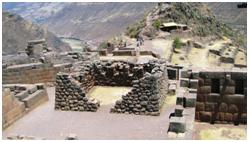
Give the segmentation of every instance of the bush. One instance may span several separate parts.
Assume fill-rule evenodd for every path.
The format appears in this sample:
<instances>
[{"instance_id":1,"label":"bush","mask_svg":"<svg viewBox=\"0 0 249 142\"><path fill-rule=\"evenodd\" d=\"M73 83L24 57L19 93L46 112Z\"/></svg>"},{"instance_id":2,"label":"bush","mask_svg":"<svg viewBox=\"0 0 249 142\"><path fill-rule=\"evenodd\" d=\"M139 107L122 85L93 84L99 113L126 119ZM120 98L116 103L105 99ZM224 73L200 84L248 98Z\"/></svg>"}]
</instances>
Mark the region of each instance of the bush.
<instances>
[{"instance_id":1,"label":"bush","mask_svg":"<svg viewBox=\"0 0 249 142\"><path fill-rule=\"evenodd\" d=\"M173 42L173 48L179 49L180 47L181 49L182 43L179 37L176 37Z\"/></svg>"},{"instance_id":2,"label":"bush","mask_svg":"<svg viewBox=\"0 0 249 142\"><path fill-rule=\"evenodd\" d=\"M131 26L127 27L126 34L128 36L131 38L136 38L141 31L144 26L145 28L145 19L141 20L140 22L136 23Z\"/></svg>"},{"instance_id":3,"label":"bush","mask_svg":"<svg viewBox=\"0 0 249 142\"><path fill-rule=\"evenodd\" d=\"M161 21L158 19L157 20L156 19L152 25L152 26L158 30L159 30L159 29L161 25Z\"/></svg>"}]
</instances>

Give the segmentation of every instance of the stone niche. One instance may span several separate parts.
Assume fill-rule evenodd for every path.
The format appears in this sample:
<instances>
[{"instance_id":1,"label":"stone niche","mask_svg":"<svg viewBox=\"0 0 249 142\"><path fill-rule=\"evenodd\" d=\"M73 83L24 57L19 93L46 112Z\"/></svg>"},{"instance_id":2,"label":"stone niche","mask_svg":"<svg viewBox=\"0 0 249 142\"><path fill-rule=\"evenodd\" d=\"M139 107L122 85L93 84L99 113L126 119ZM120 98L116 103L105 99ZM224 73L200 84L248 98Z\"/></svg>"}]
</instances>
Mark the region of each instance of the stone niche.
<instances>
[{"instance_id":1,"label":"stone niche","mask_svg":"<svg viewBox=\"0 0 249 142\"><path fill-rule=\"evenodd\" d=\"M201 72L198 81L197 101L196 106L196 120L213 123L232 123L236 124L236 125L240 123L245 124L247 123L247 85L246 87L247 82L246 77L247 79L247 72L221 72L223 71L217 72L208 71L206 72Z\"/></svg>"},{"instance_id":2,"label":"stone niche","mask_svg":"<svg viewBox=\"0 0 249 142\"><path fill-rule=\"evenodd\" d=\"M136 64L127 62L119 61L97 61L83 64L79 67L80 71L68 74L69 73L58 73L56 79L56 88L55 105L55 109L63 110L84 111L96 111L100 105L98 100L91 98L87 97L87 93L94 85L105 86L127 86L132 87L132 90L126 94L123 95L121 100L117 100L113 108L111 108L110 112L115 113L131 113L143 115L160 115L160 109L165 99L167 93L168 87L168 78L167 73L166 62L162 60L158 61L154 61L149 61L148 63L140 64Z\"/></svg>"}]
</instances>

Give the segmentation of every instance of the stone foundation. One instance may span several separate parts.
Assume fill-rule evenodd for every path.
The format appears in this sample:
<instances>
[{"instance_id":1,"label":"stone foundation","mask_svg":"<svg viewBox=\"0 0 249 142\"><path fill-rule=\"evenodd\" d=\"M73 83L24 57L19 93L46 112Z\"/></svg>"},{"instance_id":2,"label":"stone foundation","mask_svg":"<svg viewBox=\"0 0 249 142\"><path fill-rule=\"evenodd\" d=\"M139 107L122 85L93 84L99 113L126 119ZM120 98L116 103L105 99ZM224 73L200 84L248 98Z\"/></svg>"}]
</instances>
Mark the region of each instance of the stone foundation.
<instances>
[{"instance_id":1,"label":"stone foundation","mask_svg":"<svg viewBox=\"0 0 249 142\"><path fill-rule=\"evenodd\" d=\"M160 108L166 96L168 88L166 63L163 61L150 61L149 63L141 64L135 64L126 62L116 61L111 61L105 62L94 62L85 64L80 67L80 71L75 73L69 74L58 73L56 80L56 101L55 108L60 110L95 111L99 106L99 101L94 100L94 109L87 104L91 103L86 95L89 90L95 85L104 86L131 86L133 87L132 91L122 97L123 99L116 102L115 107L111 109L111 112L126 113L124 112L130 113L141 114L156 115L160 115Z\"/></svg>"},{"instance_id":2,"label":"stone foundation","mask_svg":"<svg viewBox=\"0 0 249 142\"><path fill-rule=\"evenodd\" d=\"M28 112L32 110L42 103L46 101L48 101L48 96L45 88L43 84L30 85L18 84L8 84L3 86L3 128L6 128Z\"/></svg>"}]
</instances>

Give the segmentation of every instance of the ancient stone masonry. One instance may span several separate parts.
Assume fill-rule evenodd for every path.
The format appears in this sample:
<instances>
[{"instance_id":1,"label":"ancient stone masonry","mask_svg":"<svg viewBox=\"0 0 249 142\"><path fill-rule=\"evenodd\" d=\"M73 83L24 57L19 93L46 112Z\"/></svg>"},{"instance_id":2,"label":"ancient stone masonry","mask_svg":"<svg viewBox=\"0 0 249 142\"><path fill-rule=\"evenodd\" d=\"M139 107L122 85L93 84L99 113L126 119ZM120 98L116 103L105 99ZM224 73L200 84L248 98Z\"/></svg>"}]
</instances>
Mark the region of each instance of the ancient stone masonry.
<instances>
[{"instance_id":1,"label":"ancient stone masonry","mask_svg":"<svg viewBox=\"0 0 249 142\"><path fill-rule=\"evenodd\" d=\"M72 75L71 75L64 73L58 73L56 79L56 85L55 104L55 109L64 110L83 111L93 111L95 112L99 106L99 102L97 100L90 98L89 99L86 95L85 89L81 88L82 84L73 78Z\"/></svg>"},{"instance_id":2,"label":"ancient stone masonry","mask_svg":"<svg viewBox=\"0 0 249 142\"><path fill-rule=\"evenodd\" d=\"M26 84L33 83L40 83L55 82L55 77L57 72L62 70L65 71L71 67L73 65L71 64L59 64L55 65L48 63L44 63L36 62L38 63L23 64L19 65L7 66L3 67L3 76L2 74L3 80L3 84L9 84L22 83Z\"/></svg>"},{"instance_id":3,"label":"ancient stone masonry","mask_svg":"<svg viewBox=\"0 0 249 142\"><path fill-rule=\"evenodd\" d=\"M190 69L182 68L184 69L181 69L179 78L180 82L180 86L178 86L176 93L177 98L176 101L176 106L174 111L170 116L170 122L168 132L168 136L169 134L171 138L182 138L189 133L192 133L193 124L195 119L195 109L197 93L198 82L199 72L193 71Z\"/></svg>"},{"instance_id":4,"label":"ancient stone masonry","mask_svg":"<svg viewBox=\"0 0 249 142\"><path fill-rule=\"evenodd\" d=\"M245 124L247 123L247 104L246 100L247 100L246 77L246 72L224 72L200 72L200 74L197 97L196 112L196 120L213 123L232 123L236 124L236 125L240 123Z\"/></svg>"},{"instance_id":5,"label":"ancient stone masonry","mask_svg":"<svg viewBox=\"0 0 249 142\"><path fill-rule=\"evenodd\" d=\"M86 63L78 67L81 71L70 74L58 73L56 80L57 83L56 88L56 104L54 108L64 110L80 110L95 111L99 106L99 102L96 100L94 100L95 104L90 101L93 99L88 99L86 95L89 90L95 85L106 86L131 86L133 87L132 91L127 94L123 96L123 99L116 102L115 107L111 109L111 112L123 113L127 112L128 113L142 114L153 115L160 115L160 109L166 96L168 86L167 77L167 72L166 65L165 61L150 61L149 63L139 64L135 64L127 62L118 61L114 61L102 62L97 61L95 62ZM90 105L97 105L93 106Z\"/></svg>"},{"instance_id":6,"label":"ancient stone masonry","mask_svg":"<svg viewBox=\"0 0 249 142\"><path fill-rule=\"evenodd\" d=\"M43 84L37 84L33 85L27 84L8 84L3 86L3 128L5 128L12 124L14 122L21 117L26 113L37 107L40 104L46 101L48 101L48 97L47 93Z\"/></svg>"},{"instance_id":7,"label":"ancient stone masonry","mask_svg":"<svg viewBox=\"0 0 249 142\"><path fill-rule=\"evenodd\" d=\"M160 109L166 96L168 84L167 83L167 74L166 67L164 66L155 66L150 73L146 72L143 76L142 78L135 80L132 81L132 85L133 89L129 93L124 96L123 96L121 101L117 101L114 108L110 111L112 112L123 113L131 113L143 115L159 115L160 113Z\"/></svg>"}]
</instances>

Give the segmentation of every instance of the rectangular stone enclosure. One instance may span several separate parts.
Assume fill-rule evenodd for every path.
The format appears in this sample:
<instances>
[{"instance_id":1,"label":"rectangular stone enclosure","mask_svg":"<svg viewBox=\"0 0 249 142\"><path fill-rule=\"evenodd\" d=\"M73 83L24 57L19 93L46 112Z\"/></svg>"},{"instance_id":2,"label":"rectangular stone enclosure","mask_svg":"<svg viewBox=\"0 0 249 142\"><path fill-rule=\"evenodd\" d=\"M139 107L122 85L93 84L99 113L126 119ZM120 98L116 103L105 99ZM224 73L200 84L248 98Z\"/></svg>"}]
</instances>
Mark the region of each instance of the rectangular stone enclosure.
<instances>
[{"instance_id":1,"label":"rectangular stone enclosure","mask_svg":"<svg viewBox=\"0 0 249 142\"><path fill-rule=\"evenodd\" d=\"M149 61L148 63L138 64L120 61L112 61L102 62L98 61L89 63L81 64L79 72L70 73L58 73L56 79L55 109L62 110L85 111L97 111L98 107L100 107L100 104L98 100L91 98L86 95L89 90L95 85L102 86L125 86L132 87L131 91L123 95L121 100L117 100L113 108L111 108L110 112L117 113L130 113L144 115L160 115L160 109L163 103L167 93L168 87L168 80L166 62L162 60L159 61Z\"/></svg>"}]
</instances>

